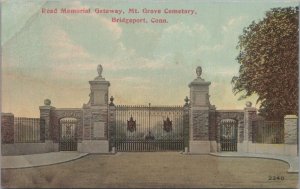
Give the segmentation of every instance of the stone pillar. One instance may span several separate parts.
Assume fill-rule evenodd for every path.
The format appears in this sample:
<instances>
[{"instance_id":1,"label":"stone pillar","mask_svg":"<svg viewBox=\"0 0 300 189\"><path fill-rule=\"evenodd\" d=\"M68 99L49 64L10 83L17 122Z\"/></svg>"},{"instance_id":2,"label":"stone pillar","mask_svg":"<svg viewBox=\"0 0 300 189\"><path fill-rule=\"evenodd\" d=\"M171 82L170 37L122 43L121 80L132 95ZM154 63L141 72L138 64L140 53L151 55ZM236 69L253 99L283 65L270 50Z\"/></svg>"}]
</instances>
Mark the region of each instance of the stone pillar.
<instances>
[{"instance_id":1,"label":"stone pillar","mask_svg":"<svg viewBox=\"0 0 300 189\"><path fill-rule=\"evenodd\" d=\"M54 136L54 130L53 128L55 124L54 124L52 119L53 115L52 115L53 110L55 110L55 107L51 106L51 102L49 99L45 99L44 102L44 106L40 106L39 108L40 110L40 140L41 142L45 142L49 152L55 151L59 151L59 147L57 142L57 138L58 137Z\"/></svg>"},{"instance_id":2,"label":"stone pillar","mask_svg":"<svg viewBox=\"0 0 300 189\"><path fill-rule=\"evenodd\" d=\"M51 131L51 110L55 109L55 107L51 106L51 101L49 99L45 99L44 102L44 106L41 106L39 107L40 111L40 116L41 122L43 122L42 126L44 126L44 128L41 128L41 132L40 135L41 139L45 140L46 141L52 140L50 133Z\"/></svg>"},{"instance_id":3,"label":"stone pillar","mask_svg":"<svg viewBox=\"0 0 300 189\"><path fill-rule=\"evenodd\" d=\"M115 153L113 149L115 146L116 130L116 107L113 102L114 99L112 95L110 98L109 110L108 117L108 132L109 146L109 150L114 153Z\"/></svg>"},{"instance_id":4,"label":"stone pillar","mask_svg":"<svg viewBox=\"0 0 300 189\"><path fill-rule=\"evenodd\" d=\"M209 113L211 106L209 100L209 86L212 82L207 82L203 79L201 77L202 72L202 68L200 66L196 68L197 78L189 84L190 90L191 107L190 122L190 139L189 141L190 153L200 153L205 154L210 153L209 129Z\"/></svg>"},{"instance_id":5,"label":"stone pillar","mask_svg":"<svg viewBox=\"0 0 300 189\"><path fill-rule=\"evenodd\" d=\"M190 106L188 97L186 97L185 100L185 104L183 108L184 108L183 117L183 131L184 141L184 145L185 153L187 153L189 148L189 120L190 110Z\"/></svg>"},{"instance_id":6,"label":"stone pillar","mask_svg":"<svg viewBox=\"0 0 300 189\"><path fill-rule=\"evenodd\" d=\"M248 101L247 103L246 101L246 106L244 109L244 132L243 139L241 142L239 139L238 144L238 152L253 152L254 149L250 149L253 147L252 144L252 136L253 130L252 125L252 121L257 119L257 109L254 107L252 107L252 103Z\"/></svg>"},{"instance_id":7,"label":"stone pillar","mask_svg":"<svg viewBox=\"0 0 300 189\"><path fill-rule=\"evenodd\" d=\"M216 114L216 110L215 106L211 106L209 113L209 132L210 148L210 152L216 152L218 151L217 134L217 128L216 121L217 119Z\"/></svg>"},{"instance_id":8,"label":"stone pillar","mask_svg":"<svg viewBox=\"0 0 300 189\"><path fill-rule=\"evenodd\" d=\"M13 144L14 142L14 115L11 113L1 113L1 140L2 144Z\"/></svg>"},{"instance_id":9,"label":"stone pillar","mask_svg":"<svg viewBox=\"0 0 300 189\"><path fill-rule=\"evenodd\" d=\"M284 137L285 149L285 153L286 155L299 156L298 141L298 117L295 115L286 115L284 118Z\"/></svg>"},{"instance_id":10,"label":"stone pillar","mask_svg":"<svg viewBox=\"0 0 300 189\"><path fill-rule=\"evenodd\" d=\"M79 142L78 151L82 152L93 153L109 153L108 128L108 95L110 83L102 77L102 73L103 69L101 65L97 66L98 75L93 81L89 81L91 93L90 91L90 98L88 103L83 105L83 112L84 118L83 116L84 129L84 139L81 144Z\"/></svg>"},{"instance_id":11,"label":"stone pillar","mask_svg":"<svg viewBox=\"0 0 300 189\"><path fill-rule=\"evenodd\" d=\"M285 144L298 144L298 129L297 131L298 125L298 117L295 115L286 115L284 118L284 140Z\"/></svg>"}]
</instances>

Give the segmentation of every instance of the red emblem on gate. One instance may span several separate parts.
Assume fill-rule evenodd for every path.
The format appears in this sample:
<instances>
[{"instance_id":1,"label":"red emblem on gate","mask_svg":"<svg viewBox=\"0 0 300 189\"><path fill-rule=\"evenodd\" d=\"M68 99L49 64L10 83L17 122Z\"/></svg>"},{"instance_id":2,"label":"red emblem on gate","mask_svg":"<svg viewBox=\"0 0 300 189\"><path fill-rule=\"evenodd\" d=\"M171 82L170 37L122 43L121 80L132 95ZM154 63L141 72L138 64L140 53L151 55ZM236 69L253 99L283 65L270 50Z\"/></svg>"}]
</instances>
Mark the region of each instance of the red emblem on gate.
<instances>
[{"instance_id":1,"label":"red emblem on gate","mask_svg":"<svg viewBox=\"0 0 300 189\"><path fill-rule=\"evenodd\" d=\"M171 122L168 116L166 120L164 120L163 128L166 132L170 132L172 129L172 120Z\"/></svg>"},{"instance_id":2,"label":"red emblem on gate","mask_svg":"<svg viewBox=\"0 0 300 189\"><path fill-rule=\"evenodd\" d=\"M136 131L136 120L133 120L133 118L131 115L129 122L127 119L127 130L129 130L131 132Z\"/></svg>"}]
</instances>

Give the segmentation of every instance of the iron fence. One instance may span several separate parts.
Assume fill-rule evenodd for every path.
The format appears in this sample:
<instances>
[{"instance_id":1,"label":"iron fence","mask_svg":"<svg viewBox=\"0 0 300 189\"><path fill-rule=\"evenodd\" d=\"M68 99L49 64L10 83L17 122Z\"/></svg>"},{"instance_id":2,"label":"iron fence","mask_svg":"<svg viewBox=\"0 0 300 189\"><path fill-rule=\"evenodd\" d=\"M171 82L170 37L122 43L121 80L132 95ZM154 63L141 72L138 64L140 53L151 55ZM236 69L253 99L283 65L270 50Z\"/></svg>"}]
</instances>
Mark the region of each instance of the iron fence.
<instances>
[{"instance_id":1,"label":"iron fence","mask_svg":"<svg viewBox=\"0 0 300 189\"><path fill-rule=\"evenodd\" d=\"M256 121L252 121L252 127L253 131L252 136L252 141L255 143L276 144L279 144L284 143L284 123L279 121L274 121L258 120L254 120Z\"/></svg>"},{"instance_id":2,"label":"iron fence","mask_svg":"<svg viewBox=\"0 0 300 189\"><path fill-rule=\"evenodd\" d=\"M44 126L44 120L42 120L38 118L29 118L19 117L15 117L14 120L14 137L15 143L32 143L43 142L44 140L44 134L43 134L45 129Z\"/></svg>"}]
</instances>

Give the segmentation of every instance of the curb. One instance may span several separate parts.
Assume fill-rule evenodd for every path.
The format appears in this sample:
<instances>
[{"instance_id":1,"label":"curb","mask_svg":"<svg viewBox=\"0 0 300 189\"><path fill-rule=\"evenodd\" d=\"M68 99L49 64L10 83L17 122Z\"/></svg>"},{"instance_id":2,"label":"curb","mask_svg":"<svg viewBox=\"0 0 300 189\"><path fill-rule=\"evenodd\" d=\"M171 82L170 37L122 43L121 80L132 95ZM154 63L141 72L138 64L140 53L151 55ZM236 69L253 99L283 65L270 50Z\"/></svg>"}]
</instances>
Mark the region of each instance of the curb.
<instances>
[{"instance_id":1,"label":"curb","mask_svg":"<svg viewBox=\"0 0 300 189\"><path fill-rule=\"evenodd\" d=\"M215 156L218 157L228 157L245 158L251 158L268 159L281 161L288 164L289 165L289 169L286 171L289 173L299 173L299 170L296 169L296 170L292 167L292 163L289 161L285 159L276 157L267 157L251 156L235 155L228 155L220 154L210 153L209 155Z\"/></svg>"},{"instance_id":2,"label":"curb","mask_svg":"<svg viewBox=\"0 0 300 189\"><path fill-rule=\"evenodd\" d=\"M19 169L32 168L46 166L54 165L63 163L70 162L75 160L80 159L90 154L86 153L81 155L80 155L76 157L66 160L59 161L52 163L45 164L33 165L29 166L15 167L9 167L5 168L1 167L2 170L13 169Z\"/></svg>"},{"instance_id":3,"label":"curb","mask_svg":"<svg viewBox=\"0 0 300 189\"><path fill-rule=\"evenodd\" d=\"M271 157L259 156L243 155L237 155L239 154L234 155L226 154L210 153L206 154L196 153L191 153L187 152L189 153L180 153L183 155L209 155L219 157L223 157L240 158L253 158L268 159L281 161L288 164L289 165L289 169L286 171L289 173L299 173L299 169L294 169L292 165L292 162L283 158L277 157ZM296 161L299 162L299 161L300 160ZM259 155L258 153L257 155Z\"/></svg>"}]
</instances>

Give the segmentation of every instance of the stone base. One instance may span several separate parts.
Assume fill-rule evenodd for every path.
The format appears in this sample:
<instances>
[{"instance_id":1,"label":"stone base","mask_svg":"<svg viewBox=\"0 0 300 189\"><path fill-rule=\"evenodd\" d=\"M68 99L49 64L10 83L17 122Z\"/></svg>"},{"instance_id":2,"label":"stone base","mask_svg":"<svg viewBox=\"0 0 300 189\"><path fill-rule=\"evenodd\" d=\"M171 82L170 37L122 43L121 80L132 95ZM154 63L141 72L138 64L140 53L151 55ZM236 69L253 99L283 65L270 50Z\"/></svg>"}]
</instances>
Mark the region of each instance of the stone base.
<instances>
[{"instance_id":1,"label":"stone base","mask_svg":"<svg viewBox=\"0 0 300 189\"><path fill-rule=\"evenodd\" d=\"M189 151L190 153L205 154L209 154L211 149L211 141L189 141L189 147L190 147Z\"/></svg>"},{"instance_id":2,"label":"stone base","mask_svg":"<svg viewBox=\"0 0 300 189\"><path fill-rule=\"evenodd\" d=\"M37 154L42 153L57 152L58 150L58 143L53 143L53 141L49 140L44 141L46 142L40 143L23 143L5 144L1 144L1 154L5 156L6 155L18 155Z\"/></svg>"},{"instance_id":3,"label":"stone base","mask_svg":"<svg viewBox=\"0 0 300 189\"><path fill-rule=\"evenodd\" d=\"M298 145L296 144L285 144L285 152L283 152L287 155L294 156L299 156L298 152L299 148L298 150Z\"/></svg>"},{"instance_id":4,"label":"stone base","mask_svg":"<svg viewBox=\"0 0 300 189\"><path fill-rule=\"evenodd\" d=\"M217 142L215 141L210 141L210 152L215 153L213 152L217 152Z\"/></svg>"},{"instance_id":5,"label":"stone base","mask_svg":"<svg viewBox=\"0 0 300 189\"><path fill-rule=\"evenodd\" d=\"M45 140L45 143L47 147L49 152L58 152L59 150L59 143L55 143L51 140Z\"/></svg>"},{"instance_id":6,"label":"stone base","mask_svg":"<svg viewBox=\"0 0 300 189\"><path fill-rule=\"evenodd\" d=\"M80 143L78 143L78 152L89 153L109 153L109 142L106 140L84 140Z\"/></svg>"},{"instance_id":7,"label":"stone base","mask_svg":"<svg viewBox=\"0 0 300 189\"><path fill-rule=\"evenodd\" d=\"M297 148L298 148L297 144L267 144L257 143L253 143L250 141L246 141L242 143L238 143L238 152L250 153L265 154L274 154L279 155L294 156L298 156L297 152Z\"/></svg>"},{"instance_id":8,"label":"stone base","mask_svg":"<svg viewBox=\"0 0 300 189\"><path fill-rule=\"evenodd\" d=\"M250 141L245 141L241 143L237 143L237 152L245 152L245 153L249 151L254 151L252 150L248 149L254 146L251 146L252 142Z\"/></svg>"}]
</instances>

